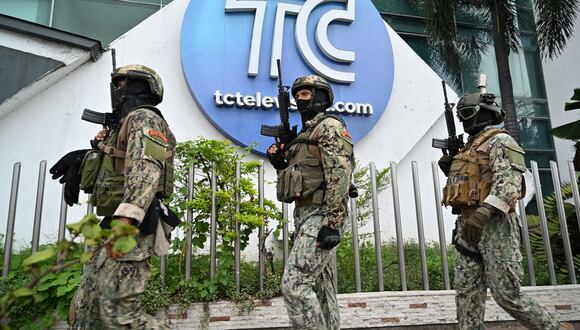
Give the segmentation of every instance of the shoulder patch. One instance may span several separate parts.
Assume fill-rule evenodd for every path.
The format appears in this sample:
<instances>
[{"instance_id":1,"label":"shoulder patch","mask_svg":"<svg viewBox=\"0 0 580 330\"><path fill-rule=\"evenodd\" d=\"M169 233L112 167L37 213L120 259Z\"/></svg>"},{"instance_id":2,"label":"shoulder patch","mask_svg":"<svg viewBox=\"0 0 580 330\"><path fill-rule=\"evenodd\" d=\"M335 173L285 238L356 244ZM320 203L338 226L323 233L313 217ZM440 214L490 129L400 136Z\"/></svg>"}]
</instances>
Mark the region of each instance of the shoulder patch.
<instances>
[{"instance_id":1,"label":"shoulder patch","mask_svg":"<svg viewBox=\"0 0 580 330\"><path fill-rule=\"evenodd\" d=\"M159 137L164 143L168 143L168 138L161 132L157 130L151 129L148 130L148 135L151 137Z\"/></svg>"}]
</instances>

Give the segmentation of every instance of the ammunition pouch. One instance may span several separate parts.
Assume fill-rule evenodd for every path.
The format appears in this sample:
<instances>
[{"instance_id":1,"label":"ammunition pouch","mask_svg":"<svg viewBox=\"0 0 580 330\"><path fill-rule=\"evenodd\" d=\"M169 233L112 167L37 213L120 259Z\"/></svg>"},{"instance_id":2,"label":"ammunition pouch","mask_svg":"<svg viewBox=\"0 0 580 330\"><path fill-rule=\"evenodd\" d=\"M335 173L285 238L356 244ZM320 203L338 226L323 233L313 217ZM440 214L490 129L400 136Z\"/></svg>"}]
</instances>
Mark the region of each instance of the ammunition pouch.
<instances>
[{"instance_id":1,"label":"ammunition pouch","mask_svg":"<svg viewBox=\"0 0 580 330\"><path fill-rule=\"evenodd\" d=\"M283 202L290 203L298 199L302 199L307 197L311 197L314 204L322 204L324 201L324 173L320 160L313 158L307 158L299 161L283 170L279 171L277 181L277 199Z\"/></svg>"},{"instance_id":2,"label":"ammunition pouch","mask_svg":"<svg viewBox=\"0 0 580 330\"><path fill-rule=\"evenodd\" d=\"M102 160L103 155L100 151L95 149L87 152L84 157L81 164L81 175L80 188L86 193L92 193L97 180L98 174Z\"/></svg>"}]
</instances>

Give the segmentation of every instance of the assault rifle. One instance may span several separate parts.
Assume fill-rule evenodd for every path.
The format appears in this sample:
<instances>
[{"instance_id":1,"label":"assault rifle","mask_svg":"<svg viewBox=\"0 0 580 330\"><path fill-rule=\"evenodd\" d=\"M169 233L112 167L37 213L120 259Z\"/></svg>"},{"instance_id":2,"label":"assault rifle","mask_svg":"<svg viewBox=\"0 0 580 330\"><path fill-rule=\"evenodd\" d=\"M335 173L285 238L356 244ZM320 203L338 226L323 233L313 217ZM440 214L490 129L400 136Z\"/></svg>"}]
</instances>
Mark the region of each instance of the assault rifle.
<instances>
[{"instance_id":1,"label":"assault rifle","mask_svg":"<svg viewBox=\"0 0 580 330\"><path fill-rule=\"evenodd\" d=\"M441 139L435 138L432 139L432 147L434 148L441 149L444 155L448 155L448 154L452 157L458 153L460 149L464 147L463 134L457 135L456 133L456 129L452 110L455 104L449 103L446 91L446 85L445 81L442 81L443 93L444 93L445 101L444 105L445 107L445 117L447 129L449 137Z\"/></svg>"},{"instance_id":2,"label":"assault rifle","mask_svg":"<svg viewBox=\"0 0 580 330\"><path fill-rule=\"evenodd\" d=\"M291 127L289 121L289 108L290 104L288 86L284 86L282 82L280 59L277 59L278 77L278 101L281 124L276 126L262 125L261 128L261 135L273 137L275 138L276 144L287 144L294 140L297 136L297 126Z\"/></svg>"},{"instance_id":3,"label":"assault rifle","mask_svg":"<svg viewBox=\"0 0 580 330\"><path fill-rule=\"evenodd\" d=\"M111 78L110 86L111 106L114 112L108 113L103 113L85 108L83 111L81 118L82 120L97 124L101 124L105 130L109 131L113 129L118 123L119 119L117 115L114 110L113 98L113 94L116 88ZM111 49L113 73L114 74L116 70L116 56L115 49Z\"/></svg>"}]
</instances>

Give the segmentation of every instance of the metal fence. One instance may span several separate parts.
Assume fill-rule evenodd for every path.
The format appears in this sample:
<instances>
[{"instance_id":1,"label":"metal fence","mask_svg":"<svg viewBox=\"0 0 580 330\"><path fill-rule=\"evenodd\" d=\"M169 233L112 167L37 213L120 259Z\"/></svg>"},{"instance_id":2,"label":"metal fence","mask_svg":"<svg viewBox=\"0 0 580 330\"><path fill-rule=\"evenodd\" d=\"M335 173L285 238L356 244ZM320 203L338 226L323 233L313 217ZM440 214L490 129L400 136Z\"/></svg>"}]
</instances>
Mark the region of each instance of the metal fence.
<instances>
[{"instance_id":1,"label":"metal fence","mask_svg":"<svg viewBox=\"0 0 580 330\"><path fill-rule=\"evenodd\" d=\"M431 162L431 178L434 189L434 200L430 201L435 204L441 262L441 270L445 289L451 289L443 213L441 203L441 185L439 181L439 170L436 162ZM401 290L407 291L407 277L405 273L405 258L403 243L397 163L390 162L390 174L396 235L396 242ZM551 161L550 165L567 269L569 277L569 283L576 284L576 278L564 209L564 204L556 162ZM429 290L429 283L425 248L426 244L424 235L421 190L417 162L413 161L411 165L419 249L424 290ZM378 195L377 190L376 165L371 162L368 167L371 186L373 231L378 285L379 292L384 290ZM557 285L546 215L537 163L532 160L531 167L535 189L535 193L547 263L547 267L551 285ZM11 258L13 250L12 246L21 167L21 163L14 163L6 232L4 262L2 276L9 275ZM32 252L38 251L46 174L46 161L40 161L32 238ZM211 191L210 248L210 276L214 278L216 271L216 247L217 243L216 228L217 223L216 176L214 166L211 176ZM350 199L350 220L352 227L352 241L356 292L361 292L360 246L357 217L357 199ZM527 268L531 286L536 286L536 278L530 244L525 206L521 199L518 203L522 226L522 240L527 261ZM186 220L189 225L185 233L186 247L185 270L185 280L189 280L191 276L193 211L189 209L186 214ZM265 243L264 228L260 226L258 234L259 258L259 286L263 290L265 271L265 259L263 247ZM236 222L236 229L234 274L237 291L240 291L240 225ZM64 189L61 198L58 240L64 239L68 205L64 201ZM288 222L286 220L282 229L282 260L285 264L289 254ZM258 170L258 184L259 206L264 208L264 168L263 163ZM577 221L580 227L580 197L576 180L571 181ZM187 199L193 200L195 168L191 166L189 170ZM236 185L239 186L241 177L241 162L235 163ZM161 281L165 280L166 257L161 258ZM283 218L288 219L288 204L281 203ZM572 162L568 162L569 176L575 179L575 174ZM239 212L241 200L239 192L236 196L236 212ZM88 204L87 213L93 213L93 206ZM336 259L332 265L336 270Z\"/></svg>"}]
</instances>

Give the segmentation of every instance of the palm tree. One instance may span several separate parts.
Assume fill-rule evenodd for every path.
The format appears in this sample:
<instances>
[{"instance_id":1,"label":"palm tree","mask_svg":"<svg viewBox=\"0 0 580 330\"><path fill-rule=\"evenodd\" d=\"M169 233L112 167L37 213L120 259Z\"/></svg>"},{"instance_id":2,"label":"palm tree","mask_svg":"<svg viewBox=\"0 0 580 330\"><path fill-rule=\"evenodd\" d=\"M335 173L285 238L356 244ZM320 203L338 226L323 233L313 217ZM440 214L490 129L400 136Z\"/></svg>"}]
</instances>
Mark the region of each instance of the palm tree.
<instances>
[{"instance_id":1,"label":"palm tree","mask_svg":"<svg viewBox=\"0 0 580 330\"><path fill-rule=\"evenodd\" d=\"M446 71L456 76L460 73L461 63L466 60L477 60L485 50L489 40L487 31L491 32L497 65L502 106L506 112L505 127L519 143L519 133L509 63L509 52L517 53L521 46L518 22L518 15L517 8L523 0L408 0L426 17L427 31L431 38L431 42L440 60L444 64ZM573 31L575 21L579 11L579 0L535 0L536 23L538 46L542 57L551 59L560 54ZM473 35L469 37L458 35L456 27L456 18L459 15L475 26Z\"/></svg>"}]
</instances>

